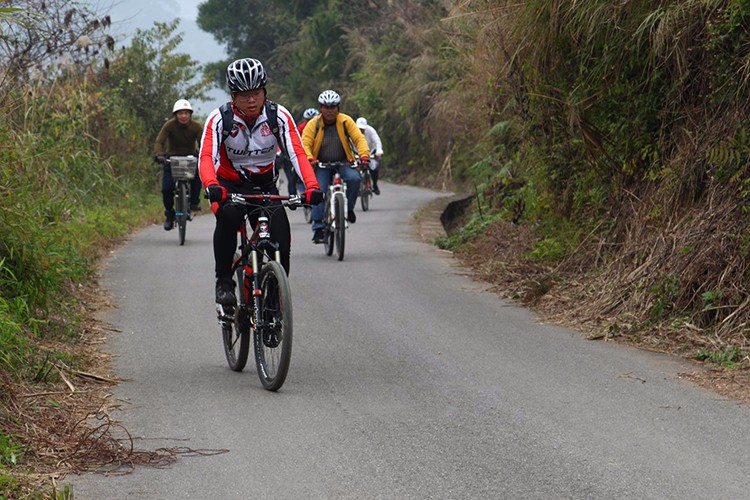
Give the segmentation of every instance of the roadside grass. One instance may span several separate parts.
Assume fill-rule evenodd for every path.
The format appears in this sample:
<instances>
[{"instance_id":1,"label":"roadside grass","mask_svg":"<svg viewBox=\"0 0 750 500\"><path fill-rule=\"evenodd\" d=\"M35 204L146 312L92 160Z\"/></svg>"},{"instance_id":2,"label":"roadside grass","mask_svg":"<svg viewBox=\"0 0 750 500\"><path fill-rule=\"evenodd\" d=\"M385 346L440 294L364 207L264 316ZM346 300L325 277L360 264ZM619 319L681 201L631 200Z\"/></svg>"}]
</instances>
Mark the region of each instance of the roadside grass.
<instances>
[{"instance_id":1,"label":"roadside grass","mask_svg":"<svg viewBox=\"0 0 750 500\"><path fill-rule=\"evenodd\" d=\"M496 220L500 220L502 216L499 214L491 214L489 215L474 215L467 223L454 232L444 237L440 237L435 240L436 247L444 250L455 251L459 249L463 246L473 241L482 235L485 229Z\"/></svg>"},{"instance_id":2,"label":"roadside grass","mask_svg":"<svg viewBox=\"0 0 750 500\"><path fill-rule=\"evenodd\" d=\"M0 491L3 498L49 498L69 498L69 487L58 491L53 478L66 466L54 452L65 449L69 429L77 429L64 419L82 419L80 413L72 409L87 392L85 382L70 383L69 375L86 371L91 362L85 343L90 340L84 323L91 311L84 294L95 283L98 259L128 232L160 218L160 196L154 185L145 139L119 136L115 130L91 128L91 123L107 123L98 116L104 110L95 97L73 86L56 88L53 100L32 91L0 105L8 118L0 126L0 313ZM103 156L102 151L118 151L117 156ZM107 137L106 149L97 137ZM126 133L140 129L134 124Z\"/></svg>"}]
</instances>

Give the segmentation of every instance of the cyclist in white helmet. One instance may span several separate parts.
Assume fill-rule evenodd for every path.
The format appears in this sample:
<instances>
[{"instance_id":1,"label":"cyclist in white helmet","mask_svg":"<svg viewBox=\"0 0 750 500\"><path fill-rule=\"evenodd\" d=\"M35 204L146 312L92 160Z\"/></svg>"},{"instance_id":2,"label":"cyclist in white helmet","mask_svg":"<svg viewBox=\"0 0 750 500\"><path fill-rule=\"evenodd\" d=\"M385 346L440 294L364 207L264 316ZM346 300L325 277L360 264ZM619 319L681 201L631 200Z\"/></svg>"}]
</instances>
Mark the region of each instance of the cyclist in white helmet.
<instances>
[{"instance_id":1,"label":"cyclist in white helmet","mask_svg":"<svg viewBox=\"0 0 750 500\"><path fill-rule=\"evenodd\" d=\"M250 194L257 189L278 195L276 183L278 173L275 163L278 148L283 149L307 188L302 200L311 205L322 202L323 195L305 153L293 118L285 107L266 99L266 73L260 61L248 57L231 62L226 69L226 81L231 94L231 101L211 112L207 120L201 142L199 165L200 174L217 221L213 237L216 280L216 302L225 305L236 304L231 271L232 261L237 245L237 231L242 223L244 215L243 209L225 202L228 192ZM279 244L282 265L288 275L290 268L291 231L285 209L277 209L271 213L272 240Z\"/></svg>"},{"instance_id":2,"label":"cyclist in white helmet","mask_svg":"<svg viewBox=\"0 0 750 500\"><path fill-rule=\"evenodd\" d=\"M383 154L382 142L375 128L368 124L367 120L363 117L359 117L356 121L358 127L365 137L371 154L371 158L369 162L369 166L371 173L373 184L373 193L379 196L380 192L378 185L379 170L378 169L379 162Z\"/></svg>"},{"instance_id":3,"label":"cyclist in white helmet","mask_svg":"<svg viewBox=\"0 0 750 500\"><path fill-rule=\"evenodd\" d=\"M350 116L339 112L340 97L338 93L332 90L325 90L319 96L320 114L313 117L304 128L302 140L309 159L314 163L319 162L326 163L347 161L352 163L356 160L350 144L351 140L363 163L367 163L370 155L365 138ZM348 208L348 222L353 223L357 220L354 211L361 179L358 172L349 166L339 170L342 179L346 184L346 192ZM313 242L324 243L324 208L322 203L313 208L312 218ZM333 172L327 169L316 169L316 176L321 189L326 192L331 182Z\"/></svg>"},{"instance_id":4,"label":"cyclist in white helmet","mask_svg":"<svg viewBox=\"0 0 750 500\"><path fill-rule=\"evenodd\" d=\"M155 161L164 164L165 155L174 156L197 155L199 142L203 131L203 125L197 121L192 119L193 110L190 103L185 99L178 99L173 106L173 118L169 119L162 127L155 141L154 147ZM162 187L163 203L165 210L164 230L169 230L173 229L175 216L174 205L174 194L175 184L171 174L171 170L168 165L164 165ZM197 174L191 182L191 193L190 208L193 212L201 210L200 204L201 182Z\"/></svg>"},{"instance_id":5,"label":"cyclist in white helmet","mask_svg":"<svg viewBox=\"0 0 750 500\"><path fill-rule=\"evenodd\" d=\"M308 108L303 112L303 117L304 121L299 124L300 134L304 128L304 125L311 119L315 116L319 114L319 113L318 109L314 108Z\"/></svg>"}]
</instances>

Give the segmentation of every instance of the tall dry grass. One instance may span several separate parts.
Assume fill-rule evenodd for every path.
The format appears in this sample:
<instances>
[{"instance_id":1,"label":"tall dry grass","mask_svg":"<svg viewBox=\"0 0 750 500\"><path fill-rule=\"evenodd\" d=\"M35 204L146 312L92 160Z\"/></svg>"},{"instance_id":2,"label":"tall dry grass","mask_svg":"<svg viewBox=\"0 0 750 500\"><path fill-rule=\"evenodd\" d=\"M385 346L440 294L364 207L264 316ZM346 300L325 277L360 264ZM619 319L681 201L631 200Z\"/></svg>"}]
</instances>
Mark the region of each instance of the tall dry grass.
<instances>
[{"instance_id":1,"label":"tall dry grass","mask_svg":"<svg viewBox=\"0 0 750 500\"><path fill-rule=\"evenodd\" d=\"M463 137L453 153L454 169L479 188L490 210L498 210L518 219L513 209L523 207L522 222L534 226L539 242L533 256L559 260L555 272L579 274L580 289L571 289L570 301L561 306L593 324L626 325L634 331L657 331L669 338L697 334L712 350L731 345L746 347L749 321L746 257L750 232L745 222L750 192L747 166L750 159L748 88L750 5L741 1L695 0L606 2L602 0L506 1L469 0L456 3L443 21L444 42L462 78L451 78L432 99L428 114L442 131L431 129L430 136L445 144L446 138Z\"/></svg>"}]
</instances>

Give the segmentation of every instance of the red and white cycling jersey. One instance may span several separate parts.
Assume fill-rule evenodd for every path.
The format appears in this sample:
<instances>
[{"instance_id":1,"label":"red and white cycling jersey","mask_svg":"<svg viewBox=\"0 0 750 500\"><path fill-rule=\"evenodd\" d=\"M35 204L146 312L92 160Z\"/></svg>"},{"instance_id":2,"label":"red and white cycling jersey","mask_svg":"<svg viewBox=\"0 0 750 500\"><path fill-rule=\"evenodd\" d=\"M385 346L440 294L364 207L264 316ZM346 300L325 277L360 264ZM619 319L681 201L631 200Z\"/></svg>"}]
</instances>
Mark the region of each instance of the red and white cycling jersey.
<instances>
[{"instance_id":1,"label":"red and white cycling jersey","mask_svg":"<svg viewBox=\"0 0 750 500\"><path fill-rule=\"evenodd\" d=\"M212 111L206 122L201 140L200 159L199 167L201 179L205 187L216 183L218 177L237 182L242 177L250 177L271 172L274 168L274 162L279 145L270 127L264 106L261 114L252 126L248 125L241 115L235 109L231 132L226 138L222 147L221 141L225 125L219 108ZM279 135L299 176L307 186L316 186L315 174L307 159L306 154L292 117L286 108L277 104Z\"/></svg>"}]
</instances>

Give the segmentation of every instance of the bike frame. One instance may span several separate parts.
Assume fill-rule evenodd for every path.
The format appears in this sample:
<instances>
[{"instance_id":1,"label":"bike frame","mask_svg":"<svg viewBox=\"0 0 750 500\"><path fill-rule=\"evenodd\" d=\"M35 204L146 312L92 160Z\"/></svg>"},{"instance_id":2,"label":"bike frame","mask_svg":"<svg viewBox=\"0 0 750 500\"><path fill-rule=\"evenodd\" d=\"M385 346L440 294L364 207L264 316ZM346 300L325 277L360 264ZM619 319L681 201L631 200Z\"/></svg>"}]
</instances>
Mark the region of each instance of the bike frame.
<instances>
[{"instance_id":1,"label":"bike frame","mask_svg":"<svg viewBox=\"0 0 750 500\"><path fill-rule=\"evenodd\" d=\"M164 164L172 170L172 175L174 182L174 200L175 220L178 226L178 234L180 245L184 244L185 238L186 226L187 222L192 220L190 209L191 187L192 180L197 173L188 171L197 167L197 158L191 155L189 156L174 156L165 158Z\"/></svg>"},{"instance_id":2,"label":"bike frame","mask_svg":"<svg viewBox=\"0 0 750 500\"><path fill-rule=\"evenodd\" d=\"M359 192L359 196L362 206L363 211L369 210L369 203L370 199L373 195L371 187L372 183L372 178L369 166L358 163L356 168L360 174L361 184Z\"/></svg>"},{"instance_id":3,"label":"bike frame","mask_svg":"<svg viewBox=\"0 0 750 500\"><path fill-rule=\"evenodd\" d=\"M270 239L271 232L269 217L269 213L273 208L264 205L271 201L282 201L282 205L274 208L283 210L283 205L290 206L300 206L301 202L298 195L287 196L283 195L267 194L247 195L232 193L228 195L228 202L249 207L245 211L244 222L239 229L240 239L240 256L233 262L232 271L233 276L239 268L244 266L245 283L239 284L244 290L244 295L248 300L238 305L244 313L253 312L245 317L249 319L251 329L255 330L259 326L260 308L260 270L266 258L275 260L280 263L281 258L277 243ZM217 313L221 321L232 321L234 317L226 312L221 304L217 304ZM255 211L259 212L258 218L248 237L249 218ZM260 205L251 204L251 200L262 201ZM252 297L252 309L250 303L250 297Z\"/></svg>"},{"instance_id":4,"label":"bike frame","mask_svg":"<svg viewBox=\"0 0 750 500\"><path fill-rule=\"evenodd\" d=\"M342 180L339 169L344 166L353 166L347 162L345 163L333 163L329 164L319 163L318 168L333 170L334 174L331 181L328 191L328 195L325 200L327 204L326 207L325 219L327 224L335 230L334 211L335 196L339 193L343 198L344 213L345 219L348 219L348 204L346 198L346 184ZM345 221L345 227L348 225Z\"/></svg>"},{"instance_id":5,"label":"bike frame","mask_svg":"<svg viewBox=\"0 0 750 500\"><path fill-rule=\"evenodd\" d=\"M271 239L271 222L274 210L302 206L298 196L285 196L256 192L252 194L228 194L228 203L241 208L244 213L242 225L238 229L240 236L239 250L232 265L232 274L236 276L239 293L239 303L225 307L217 303L217 311L221 327L225 353L230 368L235 371L243 371L252 344L259 378L264 388L276 392L283 384L286 378L291 357L293 330L291 292L285 271L281 263L282 257L279 244Z\"/></svg>"},{"instance_id":6,"label":"bike frame","mask_svg":"<svg viewBox=\"0 0 750 500\"><path fill-rule=\"evenodd\" d=\"M187 220L192 220L190 209L190 201L189 203L191 192L191 182L187 180L176 180L175 183L174 198L175 196L175 218L181 217L183 214L187 216ZM179 199L180 193L180 185L185 185L187 196L188 204L187 202L187 207L181 207L185 209L185 212L177 209L180 205Z\"/></svg>"}]
</instances>

